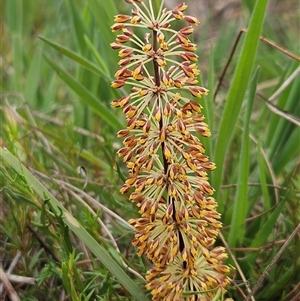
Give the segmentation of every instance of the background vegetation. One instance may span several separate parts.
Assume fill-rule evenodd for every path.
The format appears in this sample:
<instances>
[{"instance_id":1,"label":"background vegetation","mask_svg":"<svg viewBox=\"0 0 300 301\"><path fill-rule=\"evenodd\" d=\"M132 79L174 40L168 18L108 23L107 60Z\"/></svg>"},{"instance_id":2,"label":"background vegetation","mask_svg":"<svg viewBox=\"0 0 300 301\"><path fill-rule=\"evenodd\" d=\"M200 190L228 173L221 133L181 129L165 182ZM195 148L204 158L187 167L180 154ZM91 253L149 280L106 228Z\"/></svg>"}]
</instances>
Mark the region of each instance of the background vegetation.
<instances>
[{"instance_id":1,"label":"background vegetation","mask_svg":"<svg viewBox=\"0 0 300 301\"><path fill-rule=\"evenodd\" d=\"M123 1L78 0L32 1L10 0L1 2L1 24L0 185L0 261L0 300L15 300L146 300L142 278L150 264L145 258L138 258L130 242L134 234L126 220L135 215L137 210L117 191L126 176L126 170L115 154L121 143L115 133L124 126L122 112L110 109L110 101L127 92L111 90L110 85L117 66L117 52L112 51L109 46L115 36L110 29L115 14L128 12L128 5ZM217 4L204 12L195 39L199 47L201 79L211 92L203 101L204 113L212 131L212 137L204 141L209 157L217 163L217 169L211 176L224 226L219 244L225 246L231 254L227 262L235 267L232 274L233 281L227 296L237 300L283 300L300 300L300 248L299 225L300 219L299 142L300 88L299 65L299 1L270 1L261 32L259 22L249 23L251 18L262 19L264 12L262 1L253 14L255 1L234 1L233 9L219 12ZM230 54L241 28L248 28L250 23L249 34L242 33L232 58ZM230 56L232 59L221 86L217 91L220 77ZM285 51L273 47L264 40L256 40L259 35L273 41ZM261 285L250 299L249 292L259 280ZM268 274L263 273L270 267Z\"/></svg>"}]
</instances>

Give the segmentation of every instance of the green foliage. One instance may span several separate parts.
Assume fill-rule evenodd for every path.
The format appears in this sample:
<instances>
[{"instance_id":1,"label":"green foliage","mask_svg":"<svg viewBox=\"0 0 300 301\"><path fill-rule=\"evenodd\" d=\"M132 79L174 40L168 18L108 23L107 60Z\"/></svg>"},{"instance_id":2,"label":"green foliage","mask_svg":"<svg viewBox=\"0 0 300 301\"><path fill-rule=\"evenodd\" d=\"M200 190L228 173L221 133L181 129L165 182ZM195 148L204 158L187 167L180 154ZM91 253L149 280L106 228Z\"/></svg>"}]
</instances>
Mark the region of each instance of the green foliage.
<instances>
[{"instance_id":1,"label":"green foliage","mask_svg":"<svg viewBox=\"0 0 300 301\"><path fill-rule=\"evenodd\" d=\"M219 168L213 175L212 180L213 185L217 191L217 196L219 190L224 169L223 169L226 152L230 143L234 128L237 122L239 113L243 102L244 97L253 67L255 57L258 45L261 30L268 2L268 0L258 1L252 15L248 30L234 74L232 82L229 89L224 110L220 124L218 138L216 143L214 159L215 162ZM220 201L220 211L223 212L222 203Z\"/></svg>"},{"instance_id":2,"label":"green foliage","mask_svg":"<svg viewBox=\"0 0 300 301\"><path fill-rule=\"evenodd\" d=\"M36 285L23 283L13 286L21 300L133 300L146 300L148 293L143 288L143 277L149 265L146 259L138 257L130 242L134 233L126 221L136 214L136 209L117 191L126 177L123 161L117 158L116 151L122 146L115 133L125 125L122 112L111 109L110 102L126 93L122 88L118 91L109 88L117 65L117 52L111 50L109 45L115 37L110 28L116 14L125 13L129 8L124 1L77 1L73 0L43 1L38 5L23 0L5 0L1 14L2 41L0 123L0 253L3 268L6 272L19 250L21 255L11 274L37 279ZM203 25L195 41L199 46L203 85L209 88L210 93L201 103L206 120L212 131L212 136L203 142L209 155L217 164L217 170L210 174L224 225L222 233L239 266L228 295L237 300L243 299L236 287L242 281L239 289L248 294L244 281L248 281L251 288L300 222L299 149L300 130L295 117L300 116L300 76L296 76L281 90L277 98L271 99L272 95L282 87L299 66L298 62L259 40L260 34L272 40L292 53L297 53L297 30L288 23L293 21L293 16L287 20L274 13L265 14L268 0L260 1L242 1L240 15L244 17L241 26L248 28L248 32L241 37L242 48L235 52L221 88L215 98L214 92L239 28L227 20L220 21L210 18L201 20ZM268 275L263 285L254 295L255 300L293 300L300 280L300 241L297 235L287 247ZM270 99L282 114L272 111L265 99ZM211 43L210 26L218 26ZM86 173L78 173L78 166L83 166ZM236 265L231 256L228 263ZM8 295L4 287L3 294Z\"/></svg>"}]
</instances>

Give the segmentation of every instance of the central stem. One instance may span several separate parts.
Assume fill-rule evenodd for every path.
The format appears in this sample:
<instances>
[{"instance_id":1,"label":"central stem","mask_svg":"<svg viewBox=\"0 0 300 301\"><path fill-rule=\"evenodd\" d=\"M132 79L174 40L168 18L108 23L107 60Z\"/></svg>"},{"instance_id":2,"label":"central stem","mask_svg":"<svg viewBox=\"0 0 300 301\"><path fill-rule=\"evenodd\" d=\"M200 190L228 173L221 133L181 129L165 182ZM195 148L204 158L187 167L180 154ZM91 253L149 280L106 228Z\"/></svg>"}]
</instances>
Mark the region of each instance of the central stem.
<instances>
[{"instance_id":1,"label":"central stem","mask_svg":"<svg viewBox=\"0 0 300 301\"><path fill-rule=\"evenodd\" d=\"M157 107L161 107L158 102L160 101L159 93L160 93L158 88L160 87L160 86L159 66L156 60L156 54L158 49L157 42L157 31L155 30L153 30L153 50L155 54L154 57L153 61L154 69L154 78L155 84L157 88L157 100L156 98L157 103ZM164 173L167 174L168 167L168 163L166 157L165 159L164 152L165 144L163 141L162 146L162 152L164 169ZM159 122L159 127L160 131L162 130L163 126L163 119L161 118ZM161 112L162 114L164 113L162 112Z\"/></svg>"},{"instance_id":2,"label":"central stem","mask_svg":"<svg viewBox=\"0 0 300 301\"><path fill-rule=\"evenodd\" d=\"M160 86L159 66L156 60L156 56L158 48L157 37L157 31L153 29L153 50L155 55L154 56L153 62L154 68L154 79L156 87L159 88ZM165 175L167 175L168 170L168 166L169 164L164 154L165 142L162 142L162 152L164 171ZM168 196L168 201L167 199L168 204L172 204L173 208L173 218L175 222L176 220L176 212L175 201L173 197ZM178 232L179 246L179 250L182 252L184 249L184 242L182 236L182 235L179 230ZM159 130L161 131L164 125L163 122L163 118L161 118L159 122ZM157 96L157 100L156 98L157 103L157 107L161 108L163 107L159 105L160 98L158 93ZM186 268L186 262L184 262L182 267ZM163 112L161 112L161 115L163 115ZM168 192L168 188L167 186L167 190ZM159 89L156 90L159 91ZM161 92L156 92L159 93Z\"/></svg>"}]
</instances>

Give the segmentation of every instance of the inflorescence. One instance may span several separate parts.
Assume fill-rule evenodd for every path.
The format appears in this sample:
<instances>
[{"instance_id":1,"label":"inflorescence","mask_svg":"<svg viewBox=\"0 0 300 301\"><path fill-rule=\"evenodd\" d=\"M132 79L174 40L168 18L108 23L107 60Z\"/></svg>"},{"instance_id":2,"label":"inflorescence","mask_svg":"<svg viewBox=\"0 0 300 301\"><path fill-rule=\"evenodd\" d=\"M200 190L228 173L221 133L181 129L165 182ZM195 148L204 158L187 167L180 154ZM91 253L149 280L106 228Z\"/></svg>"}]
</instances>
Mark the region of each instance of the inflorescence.
<instances>
[{"instance_id":1,"label":"inflorescence","mask_svg":"<svg viewBox=\"0 0 300 301\"><path fill-rule=\"evenodd\" d=\"M137 247L139 256L144 254L153 262L153 266L146 275L146 287L150 290L154 300L170 300L174 301L185 300L196 301L221 300L230 279L226 276L230 269L222 263L227 256L223 247L213 247L221 224L216 202L212 196L214 190L209 183L207 173L215 168L214 163L210 162L199 137L210 137L210 131L201 112L201 105L195 99L207 94L208 90L197 85L199 72L197 63L196 46L189 38L199 22L195 17L183 14L187 7L185 3L178 5L173 10L165 9L163 0L156 15L151 0L124 0L132 6L131 15L117 15L112 30L120 33L110 47L119 50L120 59L112 87L117 88L131 85L131 93L113 101L112 106L116 108L122 108L127 120L127 128L119 131L118 137L124 138L123 142L124 146L117 152L127 166L130 175L121 189L121 193L131 192L129 199L139 208L140 217L129 220L136 232L132 245ZM171 28L171 23L178 20L186 21L187 25L178 31ZM144 28L144 37L139 35Z\"/></svg>"}]
</instances>

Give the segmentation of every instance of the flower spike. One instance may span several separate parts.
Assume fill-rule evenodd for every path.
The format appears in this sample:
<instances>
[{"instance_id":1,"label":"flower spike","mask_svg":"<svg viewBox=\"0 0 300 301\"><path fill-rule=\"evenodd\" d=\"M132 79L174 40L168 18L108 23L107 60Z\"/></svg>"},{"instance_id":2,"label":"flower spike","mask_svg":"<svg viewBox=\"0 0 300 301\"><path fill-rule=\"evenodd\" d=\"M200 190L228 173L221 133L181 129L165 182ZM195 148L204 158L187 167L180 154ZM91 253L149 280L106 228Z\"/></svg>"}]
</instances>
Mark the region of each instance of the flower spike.
<instances>
[{"instance_id":1,"label":"flower spike","mask_svg":"<svg viewBox=\"0 0 300 301\"><path fill-rule=\"evenodd\" d=\"M210 131L201 112L201 106L197 99L208 94L208 90L197 85L199 72L196 52L196 44L191 43L190 36L199 22L197 18L184 14L188 6L184 3L177 5L173 10L163 9L163 0L159 12L155 15L151 0L124 0L132 5L131 16L119 14L115 18L115 24L111 27L114 32L119 32L111 47L119 51L119 68L115 74L115 79L112 83L112 88L131 87L130 93L112 102L113 108L122 108L128 127L118 132L118 137L123 138L123 147L117 152L127 166L129 175L121 189L121 193L130 193L129 199L138 207L140 217L131 219L129 223L134 227L135 235L133 245L137 247L139 256L146 255L153 264L146 277L147 282L146 287L151 291L152 300L197 301L221 300L230 281L227 275L229 268L222 263L227 257L224 248L214 246L221 224L216 202L212 196L214 190L209 183L207 172L215 169L214 163L209 161L202 143L202 138L210 136ZM178 20L186 21L185 27L178 31L172 29L171 25ZM136 27L144 29L144 35L139 37L140 30L135 33Z\"/></svg>"}]
</instances>

